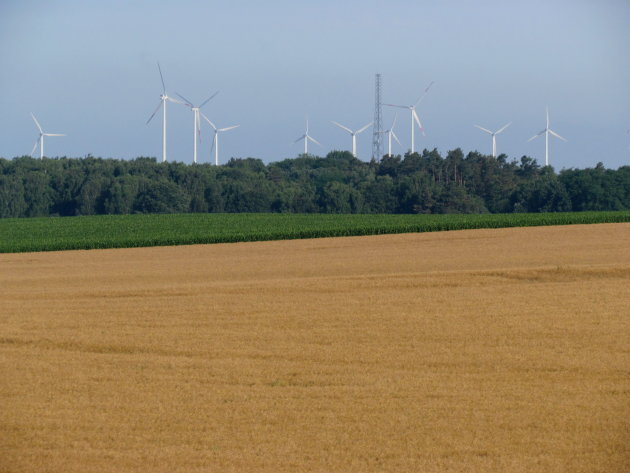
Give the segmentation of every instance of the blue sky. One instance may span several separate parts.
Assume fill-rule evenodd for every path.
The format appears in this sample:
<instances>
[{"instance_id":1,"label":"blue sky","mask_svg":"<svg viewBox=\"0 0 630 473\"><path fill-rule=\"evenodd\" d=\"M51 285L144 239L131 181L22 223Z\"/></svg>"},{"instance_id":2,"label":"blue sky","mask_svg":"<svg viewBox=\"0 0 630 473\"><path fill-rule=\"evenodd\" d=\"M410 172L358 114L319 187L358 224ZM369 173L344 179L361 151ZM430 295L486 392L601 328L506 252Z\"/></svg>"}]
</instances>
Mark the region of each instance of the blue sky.
<instances>
[{"instance_id":1,"label":"blue sky","mask_svg":"<svg viewBox=\"0 0 630 473\"><path fill-rule=\"evenodd\" d=\"M612 168L630 164L630 27L630 4L627 0L433 1L309 1L184 1L1 0L0 9L0 156L8 158L29 153L38 135L29 113L34 112L46 132L69 135L46 140L46 155L124 157L161 156L161 117L144 124L159 102L161 87L156 62L161 64L169 95L177 92L199 103L219 89L220 93L201 110L219 126L242 125L221 137L221 161L234 157L256 157L268 162L298 156L303 146L292 142L304 132L304 116L309 116L312 135L325 146L309 146L311 153L322 155L333 149L350 149L350 137L330 123L331 119L356 129L374 119L374 73L382 73L384 102L413 103L431 81L436 81L418 110L426 129L426 137L416 135L416 147L447 151L457 147L491 153L491 139L472 125L496 129L510 121L514 122L498 139L498 150L517 160L524 154L544 162L544 139L526 141L545 127L545 106L550 106L551 128L570 141L550 140L550 160L555 169L592 167L599 161ZM192 162L192 112L172 103L168 110L168 151L170 160ZM402 110L395 129L404 147L395 146L394 153L402 153L410 147L409 115ZM371 129L358 137L359 158L368 160L371 153ZM199 161L210 161L211 130L203 126ZM384 108L385 126L390 124L395 110Z\"/></svg>"}]
</instances>

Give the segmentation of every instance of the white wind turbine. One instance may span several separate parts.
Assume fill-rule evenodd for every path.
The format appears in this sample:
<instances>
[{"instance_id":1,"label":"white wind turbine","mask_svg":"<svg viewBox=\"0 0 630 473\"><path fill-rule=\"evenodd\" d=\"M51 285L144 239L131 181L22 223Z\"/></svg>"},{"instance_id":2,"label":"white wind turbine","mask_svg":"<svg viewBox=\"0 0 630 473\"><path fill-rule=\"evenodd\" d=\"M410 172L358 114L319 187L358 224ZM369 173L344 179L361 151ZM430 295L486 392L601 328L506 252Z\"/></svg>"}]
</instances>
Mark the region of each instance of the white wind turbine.
<instances>
[{"instance_id":1,"label":"white wind turbine","mask_svg":"<svg viewBox=\"0 0 630 473\"><path fill-rule=\"evenodd\" d=\"M394 131L395 124L397 119L397 114L395 114L393 122L389 130L381 131L380 133L389 135L388 136L388 155L392 157L392 137L395 139L398 144L402 146L402 145L399 140Z\"/></svg>"},{"instance_id":2,"label":"white wind turbine","mask_svg":"<svg viewBox=\"0 0 630 473\"><path fill-rule=\"evenodd\" d=\"M534 139L543 134L545 134L545 166L549 165L548 153L549 149L548 143L550 134L566 142L568 140L564 138L549 128L549 117L548 106L546 109L546 128L540 132L529 139L528 142Z\"/></svg>"},{"instance_id":3,"label":"white wind turbine","mask_svg":"<svg viewBox=\"0 0 630 473\"><path fill-rule=\"evenodd\" d=\"M333 121L330 121L334 124L344 130L348 132L352 137L352 153L355 158L357 157L356 146L356 136L367 129L368 127L372 125L373 121L356 131L354 131L347 127L337 122Z\"/></svg>"},{"instance_id":4,"label":"white wind turbine","mask_svg":"<svg viewBox=\"0 0 630 473\"><path fill-rule=\"evenodd\" d=\"M492 156L496 158L496 135L500 134L502 132L508 127L510 126L512 122L510 122L498 130L494 132L491 131L478 125L473 125L476 127L492 136Z\"/></svg>"},{"instance_id":5,"label":"white wind turbine","mask_svg":"<svg viewBox=\"0 0 630 473\"><path fill-rule=\"evenodd\" d=\"M176 94L186 102L182 103L187 106L192 110L194 119L193 124L193 163L197 163L197 146L198 136L200 133L200 109L220 92L217 91L211 96L203 102L198 106L194 106L191 101L182 96L182 95L178 93Z\"/></svg>"},{"instance_id":6,"label":"white wind turbine","mask_svg":"<svg viewBox=\"0 0 630 473\"><path fill-rule=\"evenodd\" d=\"M31 111L31 115L39 131L39 136L36 141L31 152L31 157L39 144L40 150L40 159L43 159L44 153L44 136L67 136L64 134L60 134L44 133L42 128L32 112Z\"/></svg>"},{"instance_id":7,"label":"white wind turbine","mask_svg":"<svg viewBox=\"0 0 630 473\"><path fill-rule=\"evenodd\" d=\"M219 147L219 133L234 129L241 125L237 125L221 128L218 129L213 122L208 119L202 112L201 116L210 124L214 131L214 137L212 146L211 151L212 153L212 148L214 148L215 154L215 165L218 166L219 160L218 161Z\"/></svg>"},{"instance_id":8,"label":"white wind turbine","mask_svg":"<svg viewBox=\"0 0 630 473\"><path fill-rule=\"evenodd\" d=\"M384 104L387 106L409 109L411 114L411 153L415 152L415 148L414 121L418 126L424 136L424 129L421 123L418 115L415 109L424 98L434 82L432 81L425 90L423 95L412 105L404 105Z\"/></svg>"},{"instance_id":9,"label":"white wind turbine","mask_svg":"<svg viewBox=\"0 0 630 473\"><path fill-rule=\"evenodd\" d=\"M309 140L319 145L319 146L323 146L319 142L309 135L309 123L307 118L306 120L306 129L304 135L303 135L294 141L294 143L304 140L304 154L308 154L308 142Z\"/></svg>"},{"instance_id":10,"label":"white wind turbine","mask_svg":"<svg viewBox=\"0 0 630 473\"><path fill-rule=\"evenodd\" d=\"M149 118L146 123L147 125L150 122L162 106L163 115L162 132L162 162L166 162L167 158L166 145L166 129L167 125L166 110L166 102L169 101L182 104L182 102L178 100L172 98L167 95L160 65L157 63L160 76L163 87L163 91L160 97L160 102L157 107L153 113Z\"/></svg>"}]
</instances>

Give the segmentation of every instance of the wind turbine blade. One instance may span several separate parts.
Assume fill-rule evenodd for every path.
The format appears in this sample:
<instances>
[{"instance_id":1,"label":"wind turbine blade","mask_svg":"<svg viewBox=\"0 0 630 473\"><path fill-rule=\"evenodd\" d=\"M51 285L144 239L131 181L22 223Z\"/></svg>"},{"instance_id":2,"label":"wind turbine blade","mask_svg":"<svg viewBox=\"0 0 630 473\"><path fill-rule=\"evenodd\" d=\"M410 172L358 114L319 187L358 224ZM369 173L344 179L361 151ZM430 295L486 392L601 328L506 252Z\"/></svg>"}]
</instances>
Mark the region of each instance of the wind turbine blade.
<instances>
[{"instance_id":1,"label":"wind turbine blade","mask_svg":"<svg viewBox=\"0 0 630 473\"><path fill-rule=\"evenodd\" d=\"M400 105L388 104L384 104L382 105L393 107L408 109L411 108L408 106Z\"/></svg>"},{"instance_id":2,"label":"wind turbine blade","mask_svg":"<svg viewBox=\"0 0 630 473\"><path fill-rule=\"evenodd\" d=\"M164 96L166 94L166 90L164 81L163 76L159 62L156 64L158 65L158 69L160 74L161 80L163 87L163 92Z\"/></svg>"},{"instance_id":3,"label":"wind turbine blade","mask_svg":"<svg viewBox=\"0 0 630 473\"><path fill-rule=\"evenodd\" d=\"M413 110L413 115L414 121L415 121L422 132L423 136L425 135L424 129L417 114L415 110Z\"/></svg>"},{"instance_id":4,"label":"wind turbine blade","mask_svg":"<svg viewBox=\"0 0 630 473\"><path fill-rule=\"evenodd\" d=\"M296 143L303 140L303 139L307 137L307 135L302 135L302 136L295 140L294 143Z\"/></svg>"},{"instance_id":5,"label":"wind turbine blade","mask_svg":"<svg viewBox=\"0 0 630 473\"><path fill-rule=\"evenodd\" d=\"M32 157L39 143L40 139L41 138L38 138L35 143L30 154L31 156Z\"/></svg>"},{"instance_id":6,"label":"wind turbine blade","mask_svg":"<svg viewBox=\"0 0 630 473\"><path fill-rule=\"evenodd\" d=\"M159 104L157 107L150 117L149 118L146 123L147 124L149 123L159 110L161 107L163 103L161 100Z\"/></svg>"},{"instance_id":7,"label":"wind turbine blade","mask_svg":"<svg viewBox=\"0 0 630 473\"><path fill-rule=\"evenodd\" d=\"M397 112L396 112L391 126L391 130L393 130L395 126L397 119Z\"/></svg>"},{"instance_id":8,"label":"wind turbine blade","mask_svg":"<svg viewBox=\"0 0 630 473\"><path fill-rule=\"evenodd\" d=\"M214 150L216 138L217 138L217 134L215 131L215 135L214 133L211 149L210 152L211 154L213 150Z\"/></svg>"},{"instance_id":9,"label":"wind turbine blade","mask_svg":"<svg viewBox=\"0 0 630 473\"><path fill-rule=\"evenodd\" d=\"M36 125L40 132L41 133L43 133L43 131L39 123L32 112L31 111L31 115Z\"/></svg>"},{"instance_id":10,"label":"wind turbine blade","mask_svg":"<svg viewBox=\"0 0 630 473\"><path fill-rule=\"evenodd\" d=\"M493 133L493 132L478 125L474 125L474 126L483 131L487 133L492 135Z\"/></svg>"},{"instance_id":11,"label":"wind turbine blade","mask_svg":"<svg viewBox=\"0 0 630 473\"><path fill-rule=\"evenodd\" d=\"M239 127L240 125L241 124L233 126L222 128L217 131L222 132L223 132L231 130Z\"/></svg>"},{"instance_id":12,"label":"wind turbine blade","mask_svg":"<svg viewBox=\"0 0 630 473\"><path fill-rule=\"evenodd\" d=\"M549 127L549 116L548 105L546 108L546 126L548 130Z\"/></svg>"},{"instance_id":13,"label":"wind turbine blade","mask_svg":"<svg viewBox=\"0 0 630 473\"><path fill-rule=\"evenodd\" d=\"M549 133L558 138L566 142L568 142L569 141L555 132L549 129Z\"/></svg>"},{"instance_id":14,"label":"wind turbine blade","mask_svg":"<svg viewBox=\"0 0 630 473\"><path fill-rule=\"evenodd\" d=\"M356 132L355 134L358 134L364 131L374 123L372 122L370 122L370 123L366 125L357 131Z\"/></svg>"},{"instance_id":15,"label":"wind turbine blade","mask_svg":"<svg viewBox=\"0 0 630 473\"><path fill-rule=\"evenodd\" d=\"M543 130L529 139L528 141L527 139L528 142L531 141L539 136L540 136L546 132L546 128L545 130Z\"/></svg>"},{"instance_id":16,"label":"wind turbine blade","mask_svg":"<svg viewBox=\"0 0 630 473\"><path fill-rule=\"evenodd\" d=\"M171 102L188 106L190 106L191 105L187 103L177 99L175 99L169 96L168 98L167 96L167 100Z\"/></svg>"},{"instance_id":17,"label":"wind turbine blade","mask_svg":"<svg viewBox=\"0 0 630 473\"><path fill-rule=\"evenodd\" d=\"M68 136L65 134L53 134L45 133L42 135L47 136Z\"/></svg>"},{"instance_id":18,"label":"wind turbine blade","mask_svg":"<svg viewBox=\"0 0 630 473\"><path fill-rule=\"evenodd\" d=\"M427 94L432 85L433 85L434 81L432 81L425 89L423 94L417 101L414 105L414 107L418 105L424 98Z\"/></svg>"},{"instance_id":19,"label":"wind turbine blade","mask_svg":"<svg viewBox=\"0 0 630 473\"><path fill-rule=\"evenodd\" d=\"M214 123L210 120L209 121L208 117L204 115L206 114L200 113L203 118L210 124L215 131L217 130L217 129Z\"/></svg>"},{"instance_id":20,"label":"wind turbine blade","mask_svg":"<svg viewBox=\"0 0 630 473\"><path fill-rule=\"evenodd\" d=\"M331 121L332 123L346 131L351 134L353 134L353 131L347 127L338 123L339 122Z\"/></svg>"},{"instance_id":21,"label":"wind turbine blade","mask_svg":"<svg viewBox=\"0 0 630 473\"><path fill-rule=\"evenodd\" d=\"M318 145L323 147L323 145L313 138L311 136L307 135L306 138L317 144L318 144Z\"/></svg>"},{"instance_id":22,"label":"wind turbine blade","mask_svg":"<svg viewBox=\"0 0 630 473\"><path fill-rule=\"evenodd\" d=\"M202 103L198 108L200 108L202 107L212 99L220 92L218 91L216 92Z\"/></svg>"},{"instance_id":23,"label":"wind turbine blade","mask_svg":"<svg viewBox=\"0 0 630 473\"><path fill-rule=\"evenodd\" d=\"M392 130L391 133L393 137L400 146L402 146L402 145L395 133Z\"/></svg>"},{"instance_id":24,"label":"wind turbine blade","mask_svg":"<svg viewBox=\"0 0 630 473\"><path fill-rule=\"evenodd\" d=\"M505 125L497 131L496 130L495 135L500 133L504 131L506 128L510 126L512 122L509 122L509 123Z\"/></svg>"},{"instance_id":25,"label":"wind turbine blade","mask_svg":"<svg viewBox=\"0 0 630 473\"><path fill-rule=\"evenodd\" d=\"M177 95L182 99L184 100L184 105L191 107L193 107L193 106L192 102L187 99L180 94L176 92L176 96Z\"/></svg>"}]
</instances>

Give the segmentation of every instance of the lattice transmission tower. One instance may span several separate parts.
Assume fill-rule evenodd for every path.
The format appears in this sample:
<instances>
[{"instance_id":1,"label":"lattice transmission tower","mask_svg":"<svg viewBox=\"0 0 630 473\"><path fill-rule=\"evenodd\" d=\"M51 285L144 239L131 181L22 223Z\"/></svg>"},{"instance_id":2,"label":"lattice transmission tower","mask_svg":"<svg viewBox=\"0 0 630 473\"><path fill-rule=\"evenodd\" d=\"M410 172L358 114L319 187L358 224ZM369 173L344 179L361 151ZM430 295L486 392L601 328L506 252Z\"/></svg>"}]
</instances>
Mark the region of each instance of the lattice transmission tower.
<instances>
[{"instance_id":1,"label":"lattice transmission tower","mask_svg":"<svg viewBox=\"0 0 630 473\"><path fill-rule=\"evenodd\" d=\"M382 105L381 101L382 83L381 74L376 73L375 92L375 108L373 126L373 131L372 154L373 159L379 160L383 157L382 146L383 135L382 132Z\"/></svg>"}]
</instances>

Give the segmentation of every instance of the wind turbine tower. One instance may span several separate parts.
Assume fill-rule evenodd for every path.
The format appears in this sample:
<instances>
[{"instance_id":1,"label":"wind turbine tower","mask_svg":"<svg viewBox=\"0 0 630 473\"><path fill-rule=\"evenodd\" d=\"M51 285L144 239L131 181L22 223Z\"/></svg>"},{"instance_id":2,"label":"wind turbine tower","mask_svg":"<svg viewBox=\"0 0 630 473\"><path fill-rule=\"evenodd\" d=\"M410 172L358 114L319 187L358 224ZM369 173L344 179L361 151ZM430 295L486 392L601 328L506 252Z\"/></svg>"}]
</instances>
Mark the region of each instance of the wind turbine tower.
<instances>
[{"instance_id":1,"label":"wind turbine tower","mask_svg":"<svg viewBox=\"0 0 630 473\"><path fill-rule=\"evenodd\" d=\"M182 96L181 94L177 93L177 95L185 101L183 104L189 107L193 113L193 163L197 163L197 145L198 137L200 133L200 109L220 92L217 91L198 106L194 106L191 101Z\"/></svg>"},{"instance_id":2,"label":"wind turbine tower","mask_svg":"<svg viewBox=\"0 0 630 473\"><path fill-rule=\"evenodd\" d=\"M31 115L39 131L39 136L35 143L35 144L31 152L31 157L39 144L40 150L40 159L43 159L44 153L44 137L49 136L67 136L64 134L60 134L44 133L42 128L32 112L31 111Z\"/></svg>"},{"instance_id":3,"label":"wind turbine tower","mask_svg":"<svg viewBox=\"0 0 630 473\"><path fill-rule=\"evenodd\" d=\"M219 133L231 130L236 128L241 125L236 125L228 127L221 128L217 128L214 123L207 118L202 112L201 116L210 124L214 131L214 135L213 144L211 150L211 152L214 147L215 155L215 165L218 166L219 160L218 161L219 147Z\"/></svg>"},{"instance_id":4,"label":"wind turbine tower","mask_svg":"<svg viewBox=\"0 0 630 473\"><path fill-rule=\"evenodd\" d=\"M354 131L347 127L337 122L333 121L332 122L333 124L346 131L352 136L352 153L355 158L357 157L356 144L356 136L366 130L373 123L370 123L366 125L358 130Z\"/></svg>"},{"instance_id":5,"label":"wind turbine tower","mask_svg":"<svg viewBox=\"0 0 630 473\"><path fill-rule=\"evenodd\" d=\"M476 127L492 136L492 156L496 158L496 135L497 135L504 131L507 127L511 125L511 122L494 132L491 131L478 125L473 125Z\"/></svg>"},{"instance_id":6,"label":"wind turbine tower","mask_svg":"<svg viewBox=\"0 0 630 473\"><path fill-rule=\"evenodd\" d=\"M424 135L424 129L417 113L416 108L424 98L433 84L434 82L432 81L425 90L423 95L412 105L404 105L384 104L391 107L404 108L410 110L411 118L411 153L415 153L415 137L414 132L416 123L423 135Z\"/></svg>"},{"instance_id":7,"label":"wind turbine tower","mask_svg":"<svg viewBox=\"0 0 630 473\"><path fill-rule=\"evenodd\" d=\"M294 143L296 143L302 140L304 140L304 155L308 154L308 142L309 140L319 145L319 146L323 146L320 143L309 135L309 126L308 117L306 120L306 129L304 134L300 138L296 139Z\"/></svg>"},{"instance_id":8,"label":"wind turbine tower","mask_svg":"<svg viewBox=\"0 0 630 473\"><path fill-rule=\"evenodd\" d=\"M396 122L397 118L397 114L395 114L393 122L390 128L390 129L381 132L381 134L387 134L388 136L388 155L393 157L392 152L392 137L395 139L398 144L402 146L399 140L394 131L394 129Z\"/></svg>"},{"instance_id":9,"label":"wind turbine tower","mask_svg":"<svg viewBox=\"0 0 630 473\"><path fill-rule=\"evenodd\" d=\"M382 85L382 79L381 74L376 73L375 92L375 108L373 124L372 158L377 160L381 159L383 155L382 150L382 105L381 101Z\"/></svg>"},{"instance_id":10,"label":"wind turbine tower","mask_svg":"<svg viewBox=\"0 0 630 473\"><path fill-rule=\"evenodd\" d=\"M170 97L167 94L160 65L158 61L158 68L161 80L163 87L163 91L160 97L160 102L157 107L153 113L149 118L146 123L148 125L159 110L161 106L163 113L162 134L162 162L166 162L167 158L166 145L166 131L167 125L166 106L166 102L169 101L182 104L183 103Z\"/></svg>"},{"instance_id":11,"label":"wind turbine tower","mask_svg":"<svg viewBox=\"0 0 630 473\"><path fill-rule=\"evenodd\" d=\"M549 166L549 136L550 134L566 142L568 140L564 138L549 128L549 117L548 106L546 109L546 128L528 140L528 142L533 140L539 136L545 133L545 166Z\"/></svg>"}]
</instances>

